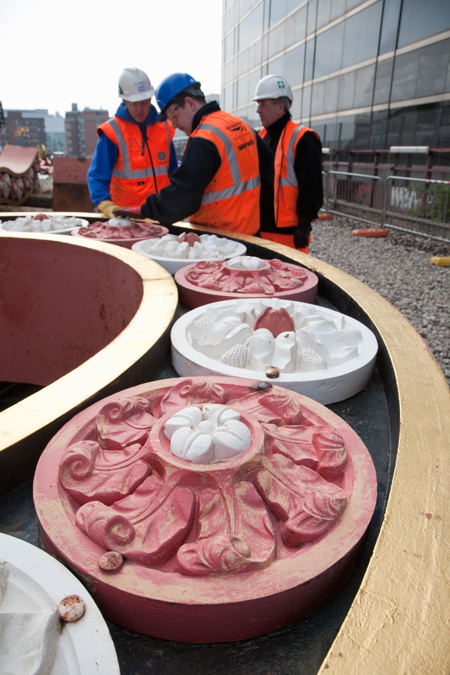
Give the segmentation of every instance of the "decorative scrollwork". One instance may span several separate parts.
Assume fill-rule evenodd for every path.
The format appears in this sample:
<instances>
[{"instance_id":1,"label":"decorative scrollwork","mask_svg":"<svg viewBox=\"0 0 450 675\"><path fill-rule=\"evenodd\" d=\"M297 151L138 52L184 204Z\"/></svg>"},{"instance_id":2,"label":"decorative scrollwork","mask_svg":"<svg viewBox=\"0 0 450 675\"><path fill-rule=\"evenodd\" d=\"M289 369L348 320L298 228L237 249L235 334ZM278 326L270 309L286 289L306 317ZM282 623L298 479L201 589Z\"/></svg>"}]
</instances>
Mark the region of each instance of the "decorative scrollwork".
<instances>
[{"instance_id":1,"label":"decorative scrollwork","mask_svg":"<svg viewBox=\"0 0 450 675\"><path fill-rule=\"evenodd\" d=\"M225 385L208 378L185 378L144 396L113 399L100 408L87 438L68 447L61 460L59 474L61 486L80 506L76 513L76 525L91 539L107 551L117 551L127 560L164 570L166 565L185 575L199 576L234 573L265 566L288 550L314 541L323 536L338 522L346 508L347 496L341 478L346 469L347 452L343 435L307 405L307 400L288 390L277 387L255 387L254 383ZM209 445L205 452L191 457L188 451L199 436L207 438Z\"/></svg>"}]
</instances>

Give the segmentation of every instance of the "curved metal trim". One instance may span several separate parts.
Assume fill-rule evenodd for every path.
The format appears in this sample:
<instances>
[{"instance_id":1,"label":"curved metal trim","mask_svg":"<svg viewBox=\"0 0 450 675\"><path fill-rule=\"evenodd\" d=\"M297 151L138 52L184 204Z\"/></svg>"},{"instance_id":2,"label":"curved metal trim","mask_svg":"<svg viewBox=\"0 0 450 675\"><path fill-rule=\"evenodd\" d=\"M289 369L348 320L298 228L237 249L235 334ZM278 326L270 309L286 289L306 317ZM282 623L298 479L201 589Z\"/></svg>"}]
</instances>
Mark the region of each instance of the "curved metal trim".
<instances>
[{"instance_id":1,"label":"curved metal trim","mask_svg":"<svg viewBox=\"0 0 450 675\"><path fill-rule=\"evenodd\" d=\"M425 342L401 313L368 286L340 270L311 256L278 244L255 237L214 230L216 234L258 245L299 263L340 288L366 314L379 336L393 372L394 395L398 406L398 437L396 465L383 521L372 556L357 594L343 623L319 671L320 675L371 672L426 673L447 671L450 663L448 644L449 569L448 562L448 523L450 512L450 482L446 456L450 443L450 394L445 378ZM179 227L208 231L213 230L178 222Z\"/></svg>"}]
</instances>

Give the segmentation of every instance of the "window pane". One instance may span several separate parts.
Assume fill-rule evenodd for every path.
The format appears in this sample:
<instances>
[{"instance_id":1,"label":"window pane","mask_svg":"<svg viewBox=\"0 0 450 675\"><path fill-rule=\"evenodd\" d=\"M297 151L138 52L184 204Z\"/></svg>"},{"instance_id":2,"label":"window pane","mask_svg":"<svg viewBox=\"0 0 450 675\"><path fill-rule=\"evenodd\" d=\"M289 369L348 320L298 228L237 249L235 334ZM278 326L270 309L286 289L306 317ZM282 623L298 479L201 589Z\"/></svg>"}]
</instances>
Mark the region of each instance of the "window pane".
<instances>
[{"instance_id":1,"label":"window pane","mask_svg":"<svg viewBox=\"0 0 450 675\"><path fill-rule=\"evenodd\" d=\"M331 8L331 4L332 4L331 0L319 0L318 2L317 25L317 29L325 25L330 22Z\"/></svg>"},{"instance_id":2,"label":"window pane","mask_svg":"<svg viewBox=\"0 0 450 675\"><path fill-rule=\"evenodd\" d=\"M293 15L294 23L294 31L297 41L304 39L306 35L306 12L308 8L304 7Z\"/></svg>"},{"instance_id":3,"label":"window pane","mask_svg":"<svg viewBox=\"0 0 450 675\"><path fill-rule=\"evenodd\" d=\"M286 15L287 11L287 0L277 0L274 2L273 0L270 4L270 24L271 26L281 19Z\"/></svg>"},{"instance_id":4,"label":"window pane","mask_svg":"<svg viewBox=\"0 0 450 675\"><path fill-rule=\"evenodd\" d=\"M302 83L303 81L304 53L305 49L305 45L301 45L285 54L283 70L281 72L292 85Z\"/></svg>"},{"instance_id":5,"label":"window pane","mask_svg":"<svg viewBox=\"0 0 450 675\"><path fill-rule=\"evenodd\" d=\"M389 59L388 61L379 62L377 65L375 87L374 104L385 103L389 102L390 89L392 74L393 60Z\"/></svg>"},{"instance_id":6,"label":"window pane","mask_svg":"<svg viewBox=\"0 0 450 675\"><path fill-rule=\"evenodd\" d=\"M392 100L396 101L413 98L415 95L418 72L418 66L419 60L410 54L404 54L399 56L398 56L395 62L394 71L392 93Z\"/></svg>"},{"instance_id":7,"label":"window pane","mask_svg":"<svg viewBox=\"0 0 450 675\"><path fill-rule=\"evenodd\" d=\"M241 23L239 26L239 50L242 50L261 35L263 24L263 4L259 4Z\"/></svg>"},{"instance_id":8,"label":"window pane","mask_svg":"<svg viewBox=\"0 0 450 675\"><path fill-rule=\"evenodd\" d=\"M355 107L363 107L371 105L372 101L372 96L374 84L374 80L375 66L374 65L356 70L355 99L354 103Z\"/></svg>"},{"instance_id":9,"label":"window pane","mask_svg":"<svg viewBox=\"0 0 450 675\"><path fill-rule=\"evenodd\" d=\"M439 126L439 111L436 105L430 106L422 106L418 107L415 141L415 145L421 145L436 146L436 142L437 130Z\"/></svg>"},{"instance_id":10,"label":"window pane","mask_svg":"<svg viewBox=\"0 0 450 675\"><path fill-rule=\"evenodd\" d=\"M447 104L442 110L441 121L438 131L438 136L436 144L437 147L450 147L450 105ZM448 157L448 155L444 155L444 157Z\"/></svg>"},{"instance_id":11,"label":"window pane","mask_svg":"<svg viewBox=\"0 0 450 675\"><path fill-rule=\"evenodd\" d=\"M339 95L338 106L338 110L345 110L350 109L354 107L355 96L356 76L355 70L341 76L340 79Z\"/></svg>"},{"instance_id":12,"label":"window pane","mask_svg":"<svg viewBox=\"0 0 450 675\"><path fill-rule=\"evenodd\" d=\"M450 56L450 40L446 40L422 49L419 52L419 63L416 96L424 96L436 94L440 94L445 92L445 82Z\"/></svg>"},{"instance_id":13,"label":"window pane","mask_svg":"<svg viewBox=\"0 0 450 675\"><path fill-rule=\"evenodd\" d=\"M400 12L401 0L385 0L384 7L382 28L380 46L380 53L384 53L395 50L396 45L396 41L399 18Z\"/></svg>"},{"instance_id":14,"label":"window pane","mask_svg":"<svg viewBox=\"0 0 450 675\"><path fill-rule=\"evenodd\" d=\"M341 65L342 52L344 39L344 22L341 23L326 31L317 36L317 45L314 72L314 76L317 78L340 69Z\"/></svg>"},{"instance_id":15,"label":"window pane","mask_svg":"<svg viewBox=\"0 0 450 675\"><path fill-rule=\"evenodd\" d=\"M335 77L328 80L324 82L324 104L323 111L324 113L336 111L339 92L339 85L340 77Z\"/></svg>"},{"instance_id":16,"label":"window pane","mask_svg":"<svg viewBox=\"0 0 450 675\"><path fill-rule=\"evenodd\" d=\"M336 120L326 121L324 135L322 138L322 142L325 147L331 147L336 148L338 144L339 134L339 126Z\"/></svg>"},{"instance_id":17,"label":"window pane","mask_svg":"<svg viewBox=\"0 0 450 675\"><path fill-rule=\"evenodd\" d=\"M444 31L450 29L450 2L443 0L428 0L425 2L422 0L403 0L399 37L399 47L403 46L416 41Z\"/></svg>"},{"instance_id":18,"label":"window pane","mask_svg":"<svg viewBox=\"0 0 450 675\"><path fill-rule=\"evenodd\" d=\"M339 147L343 149L350 148L354 147L353 142L355 131L355 120L354 115L346 118L341 118L339 121Z\"/></svg>"},{"instance_id":19,"label":"window pane","mask_svg":"<svg viewBox=\"0 0 450 675\"><path fill-rule=\"evenodd\" d=\"M307 32L308 34L312 32L316 29L316 24L317 4L317 0L310 0L307 5Z\"/></svg>"},{"instance_id":20,"label":"window pane","mask_svg":"<svg viewBox=\"0 0 450 675\"><path fill-rule=\"evenodd\" d=\"M380 149L386 147L386 138L388 123L388 112L386 111L374 112L372 119L371 140L370 145L371 147Z\"/></svg>"},{"instance_id":21,"label":"window pane","mask_svg":"<svg viewBox=\"0 0 450 675\"><path fill-rule=\"evenodd\" d=\"M314 61L314 56L315 40L311 38L306 44L305 60L304 77L304 81L306 82L312 79L313 75Z\"/></svg>"},{"instance_id":22,"label":"window pane","mask_svg":"<svg viewBox=\"0 0 450 675\"><path fill-rule=\"evenodd\" d=\"M355 123L355 132L354 147L357 149L363 149L368 148L369 144L371 123L370 113L364 113L356 116Z\"/></svg>"},{"instance_id":23,"label":"window pane","mask_svg":"<svg viewBox=\"0 0 450 675\"><path fill-rule=\"evenodd\" d=\"M313 84L312 93L312 99L311 114L316 115L322 113L324 109L324 95L325 87L324 82Z\"/></svg>"},{"instance_id":24,"label":"window pane","mask_svg":"<svg viewBox=\"0 0 450 675\"><path fill-rule=\"evenodd\" d=\"M303 88L302 92L301 109L301 114L300 116L303 122L304 123L308 122L310 118L311 93L311 85Z\"/></svg>"},{"instance_id":25,"label":"window pane","mask_svg":"<svg viewBox=\"0 0 450 675\"><path fill-rule=\"evenodd\" d=\"M280 75L284 75L285 65L285 55L282 55L270 61L268 66L269 74Z\"/></svg>"},{"instance_id":26,"label":"window pane","mask_svg":"<svg viewBox=\"0 0 450 675\"><path fill-rule=\"evenodd\" d=\"M377 55L378 41L378 35L381 16L382 3L380 1L349 18L345 23L345 34L342 67L346 67L373 57Z\"/></svg>"}]
</instances>

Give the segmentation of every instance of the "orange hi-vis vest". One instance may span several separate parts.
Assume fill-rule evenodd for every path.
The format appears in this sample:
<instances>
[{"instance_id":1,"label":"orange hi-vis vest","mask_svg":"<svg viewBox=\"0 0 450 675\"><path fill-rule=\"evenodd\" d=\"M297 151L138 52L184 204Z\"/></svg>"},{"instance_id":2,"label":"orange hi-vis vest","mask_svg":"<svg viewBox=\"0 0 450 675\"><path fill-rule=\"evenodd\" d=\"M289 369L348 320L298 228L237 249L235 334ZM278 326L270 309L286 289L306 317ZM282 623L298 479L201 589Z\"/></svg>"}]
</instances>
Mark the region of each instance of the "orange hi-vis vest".
<instances>
[{"instance_id":1,"label":"orange hi-vis vest","mask_svg":"<svg viewBox=\"0 0 450 675\"><path fill-rule=\"evenodd\" d=\"M139 125L120 118L116 117L103 123L97 129L98 133L102 132L117 146L119 154L113 169L110 187L112 201L119 206L130 207L140 207L150 194L156 193L169 184L170 145L174 132L174 128L170 122L159 122L146 126L146 141L144 141Z\"/></svg>"},{"instance_id":2,"label":"orange hi-vis vest","mask_svg":"<svg viewBox=\"0 0 450 675\"><path fill-rule=\"evenodd\" d=\"M204 117L196 129L191 133L189 137L203 138L214 143L220 155L221 164L214 177L205 189L199 210L189 218L191 222L246 234L255 234L260 228L260 179L257 140L254 132L242 119L220 110Z\"/></svg>"},{"instance_id":3,"label":"orange hi-vis vest","mask_svg":"<svg viewBox=\"0 0 450 675\"><path fill-rule=\"evenodd\" d=\"M299 189L294 167L296 149L299 141L305 133L310 131L320 140L318 134L311 128L299 126L290 119L282 131L275 153L274 172L274 210L276 226L280 228L296 226L298 223L297 204ZM264 139L268 133L265 128L258 133Z\"/></svg>"}]
</instances>

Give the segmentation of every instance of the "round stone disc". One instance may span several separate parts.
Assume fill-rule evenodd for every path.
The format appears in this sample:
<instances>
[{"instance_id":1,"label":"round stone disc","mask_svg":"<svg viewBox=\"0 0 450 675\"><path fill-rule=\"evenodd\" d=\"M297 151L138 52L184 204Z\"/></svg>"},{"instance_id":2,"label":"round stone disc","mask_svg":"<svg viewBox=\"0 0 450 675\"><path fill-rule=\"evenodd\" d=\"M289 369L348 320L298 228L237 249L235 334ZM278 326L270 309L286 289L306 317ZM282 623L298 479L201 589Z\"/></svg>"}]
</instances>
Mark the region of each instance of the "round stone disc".
<instances>
[{"instance_id":1,"label":"round stone disc","mask_svg":"<svg viewBox=\"0 0 450 675\"><path fill-rule=\"evenodd\" d=\"M52 439L41 456L34 478L34 500L45 548L69 565L88 585L107 618L131 630L169 640L193 642L214 642L244 639L266 633L300 620L338 591L349 574L361 540L372 517L376 499L376 477L372 460L360 438L342 419L317 402L283 388L245 379L218 376L169 379L142 384L99 401L74 417ZM110 559L120 559L121 565L104 565L106 553Z\"/></svg>"}]
</instances>

